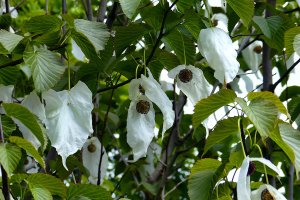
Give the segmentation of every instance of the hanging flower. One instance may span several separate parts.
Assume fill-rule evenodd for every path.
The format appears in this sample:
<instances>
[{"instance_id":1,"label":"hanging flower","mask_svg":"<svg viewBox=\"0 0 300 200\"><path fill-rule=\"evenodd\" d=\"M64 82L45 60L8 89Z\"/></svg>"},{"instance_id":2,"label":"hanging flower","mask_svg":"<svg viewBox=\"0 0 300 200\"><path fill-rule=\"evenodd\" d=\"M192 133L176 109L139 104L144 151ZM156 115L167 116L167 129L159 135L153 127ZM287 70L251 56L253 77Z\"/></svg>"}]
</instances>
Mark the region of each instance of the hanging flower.
<instances>
[{"instance_id":1,"label":"hanging flower","mask_svg":"<svg viewBox=\"0 0 300 200\"><path fill-rule=\"evenodd\" d=\"M223 30L228 33L228 18L225 14L221 13L217 13L213 15L211 20L214 26Z\"/></svg>"},{"instance_id":2,"label":"hanging flower","mask_svg":"<svg viewBox=\"0 0 300 200\"><path fill-rule=\"evenodd\" d=\"M152 102L156 104L159 107L163 114L163 127L162 134L173 125L174 120L175 116L172 106L171 102L161 88L159 84L153 77L149 69L148 70L149 77L142 75L141 78L132 80L130 84L129 93L129 97L131 101L130 106L128 110L127 125L127 142L132 149L134 157L133 162L137 160L142 157L145 157L147 153L147 149L151 142L154 136L155 120L155 113Z\"/></svg>"},{"instance_id":3,"label":"hanging flower","mask_svg":"<svg viewBox=\"0 0 300 200\"><path fill-rule=\"evenodd\" d=\"M229 36L226 32L219 28L214 27L212 28L202 29L200 32L198 42L198 47L200 52L205 58L209 64L215 71L214 75L216 79L217 79L222 83L226 82L227 83L231 82L237 74L240 66L239 62L237 60L237 53L231 40Z\"/></svg>"},{"instance_id":4,"label":"hanging flower","mask_svg":"<svg viewBox=\"0 0 300 200\"><path fill-rule=\"evenodd\" d=\"M268 160L263 158L252 158L246 157L243 162L241 168L237 184L237 192L238 200L254 200L254 198L251 198L250 178L251 174L255 171L255 165L253 162L253 161L257 161L267 166L274 171L279 175L281 175L281 173L279 169L273 164ZM254 193L256 191L253 191L253 195ZM261 200L261 198L257 198L260 200Z\"/></svg>"},{"instance_id":5,"label":"hanging flower","mask_svg":"<svg viewBox=\"0 0 300 200\"><path fill-rule=\"evenodd\" d=\"M259 189L252 191L251 196L251 200L262 200L260 199L266 200L272 199L270 200L286 200L286 199L277 189L270 185L266 184L259 186Z\"/></svg>"},{"instance_id":6,"label":"hanging flower","mask_svg":"<svg viewBox=\"0 0 300 200\"><path fill-rule=\"evenodd\" d=\"M211 91L211 86L205 78L203 74L202 70L191 65L180 65L175 68L169 71L168 75L169 77L175 79L176 77L176 82L178 87L191 101L194 106L199 100L200 100L209 96Z\"/></svg>"},{"instance_id":7,"label":"hanging flower","mask_svg":"<svg viewBox=\"0 0 300 200\"><path fill-rule=\"evenodd\" d=\"M101 144L97 137L93 137L89 139L88 139L84 145L82 151L82 159L84 167L88 170L90 174L89 179L90 183L95 184L97 184L98 178L98 169L100 161L101 155ZM108 163L108 157L106 152L104 148L103 149L103 153L101 163L100 172L101 170L100 183L102 183L103 182L103 178L106 176L106 172Z\"/></svg>"},{"instance_id":8,"label":"hanging flower","mask_svg":"<svg viewBox=\"0 0 300 200\"><path fill-rule=\"evenodd\" d=\"M255 41L245 49L242 52L242 54L246 63L250 69L254 72L256 72L261 64L262 60L262 45L263 45L261 41Z\"/></svg>"}]
</instances>

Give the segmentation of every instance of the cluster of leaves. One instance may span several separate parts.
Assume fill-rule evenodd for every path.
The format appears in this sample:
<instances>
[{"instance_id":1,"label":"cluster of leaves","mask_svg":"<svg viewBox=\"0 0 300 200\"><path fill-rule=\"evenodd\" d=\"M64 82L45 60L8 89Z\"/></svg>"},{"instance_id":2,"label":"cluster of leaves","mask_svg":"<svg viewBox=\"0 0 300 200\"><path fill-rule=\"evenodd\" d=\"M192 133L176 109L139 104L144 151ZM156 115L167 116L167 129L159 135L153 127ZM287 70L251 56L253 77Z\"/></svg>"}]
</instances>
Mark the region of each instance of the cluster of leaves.
<instances>
[{"instance_id":1,"label":"cluster of leaves","mask_svg":"<svg viewBox=\"0 0 300 200\"><path fill-rule=\"evenodd\" d=\"M0 146L0 163L8 177L9 191L13 197L41 199L110 199L112 194L117 198L125 197L131 199L152 199L156 198L171 199L176 196L180 199L232 199L236 192L236 183L227 178L229 171L240 167L244 158L244 152L251 157L267 156L276 165L281 162L283 172L286 176L274 181L288 190L289 184L288 176L291 164L295 166L297 178L300 170L300 132L292 127L292 121L300 126L299 86L287 87L279 97L270 92L249 92L245 98L238 97L236 91L226 88L215 79L213 70L205 63L196 46L200 31L212 25L210 13L226 13L224 8L209 6L206 1L186 0L157 1L137 0L101 1L105 2L105 6L96 1L64 1L69 9L67 14L61 14L62 6L59 1L49 1L47 7L44 1L27 0L25 4L20 1L12 1L18 12L18 17L14 18L8 13L0 15L0 108L3 137ZM126 118L129 105L127 84L142 73L140 66L148 67L157 81L163 69L170 70L181 64L192 65L201 69L209 82L220 90L195 104L195 114L184 114L183 109L187 98L182 94L177 94L175 89L165 93L174 101L175 119L174 126L166 132L164 138L157 137L149 147L147 157L133 163L128 163L131 157L131 149L126 142ZM273 7L265 2L255 2L251 0L227 0L226 14L228 18L228 31L233 41L244 41L248 36L248 42L240 46L238 53L251 44L251 40L263 40L271 49L270 58L273 66L277 67L281 76L285 75L286 67L285 60L295 52L300 53L299 6L293 1L280 1ZM89 134L98 137L109 156L108 176L100 186L88 184L89 170L84 167L80 150ZM224 107L227 113L206 136L205 128L201 125L208 117ZM43 117L39 116L40 110L36 111L24 103L25 95L30 95L33 90L37 93L38 101L46 110ZM253 182L252 189L258 188L266 179L263 166L257 164L255 173L251 177ZM107 12L105 23L84 19L91 11L93 16L100 15ZM27 168L28 157L32 157L38 169L32 175ZM162 113L157 113L156 120L159 136L161 135L163 120ZM86 102L93 99L92 124L84 113L89 112L89 107ZM245 71L249 70L244 57L239 53L240 68ZM263 14L266 9L271 10L274 15L265 18ZM269 168L266 173L271 176L277 175ZM32 135L33 140L25 136L29 131ZM233 109L239 115L229 115ZM282 102L287 102L287 110ZM278 116L285 116L284 121ZM283 79L282 86L287 83ZM300 189L295 182L294 187ZM69 103L74 106L69 109Z\"/></svg>"}]
</instances>

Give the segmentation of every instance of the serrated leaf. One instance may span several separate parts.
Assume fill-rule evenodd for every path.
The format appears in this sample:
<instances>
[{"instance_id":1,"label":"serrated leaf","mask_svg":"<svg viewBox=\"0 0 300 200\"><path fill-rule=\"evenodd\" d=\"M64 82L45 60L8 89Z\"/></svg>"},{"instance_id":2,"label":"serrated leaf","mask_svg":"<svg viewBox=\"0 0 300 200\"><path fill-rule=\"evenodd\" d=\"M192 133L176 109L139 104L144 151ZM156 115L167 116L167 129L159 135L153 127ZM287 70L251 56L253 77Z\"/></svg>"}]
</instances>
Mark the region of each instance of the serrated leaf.
<instances>
[{"instance_id":1,"label":"serrated leaf","mask_svg":"<svg viewBox=\"0 0 300 200\"><path fill-rule=\"evenodd\" d=\"M221 166L221 162L217 160L208 158L209 159L206 159L198 160L196 164L192 168L188 183L188 193L191 200L205 200L210 199L214 187L217 168Z\"/></svg>"},{"instance_id":2,"label":"serrated leaf","mask_svg":"<svg viewBox=\"0 0 300 200\"><path fill-rule=\"evenodd\" d=\"M20 68L19 70L18 66L11 66L9 67L0 69L0 84L9 85L14 85L17 81L19 77L20 74L21 76Z\"/></svg>"},{"instance_id":3,"label":"serrated leaf","mask_svg":"<svg viewBox=\"0 0 300 200\"><path fill-rule=\"evenodd\" d=\"M270 136L273 141L275 141L278 146L283 150L293 163L295 166L297 178L299 178L300 166L300 132L292 127L290 124L284 123L279 123L278 125L278 129L275 130Z\"/></svg>"},{"instance_id":4,"label":"serrated leaf","mask_svg":"<svg viewBox=\"0 0 300 200\"><path fill-rule=\"evenodd\" d=\"M181 63L190 64L192 64L193 66L195 59L195 45L193 41L182 33L177 29L173 29L168 35L164 36L162 40L169 49L174 51Z\"/></svg>"},{"instance_id":5,"label":"serrated leaf","mask_svg":"<svg viewBox=\"0 0 300 200\"><path fill-rule=\"evenodd\" d=\"M39 154L38 152L32 144L28 141L20 137L14 136L10 136L9 139L10 142L15 144L19 147L25 150L30 156L34 157L41 166L43 168L45 168L45 163L43 159Z\"/></svg>"},{"instance_id":6,"label":"serrated leaf","mask_svg":"<svg viewBox=\"0 0 300 200\"><path fill-rule=\"evenodd\" d=\"M294 37L300 33L300 27L293 27L295 28L288 29L284 34L284 44L285 42L286 53L287 57L288 57L293 54L294 50L295 51L294 47L293 43L294 45L294 41L296 38Z\"/></svg>"},{"instance_id":7,"label":"serrated leaf","mask_svg":"<svg viewBox=\"0 0 300 200\"><path fill-rule=\"evenodd\" d=\"M242 20L246 27L247 27L251 20L254 14L254 1L252 0L227 0L227 2L229 5L236 13Z\"/></svg>"},{"instance_id":8,"label":"serrated leaf","mask_svg":"<svg viewBox=\"0 0 300 200\"><path fill-rule=\"evenodd\" d=\"M196 104L193 117L193 126L196 127L208 117L217 110L222 107L234 102L236 95L232 90L225 89L221 89L220 91L206 98L201 100Z\"/></svg>"},{"instance_id":9,"label":"serrated leaf","mask_svg":"<svg viewBox=\"0 0 300 200\"><path fill-rule=\"evenodd\" d=\"M125 0L119 0L121 7L125 15L130 19L133 17L136 12L137 9L141 1L142 0L129 0L131 1Z\"/></svg>"},{"instance_id":10,"label":"serrated leaf","mask_svg":"<svg viewBox=\"0 0 300 200\"><path fill-rule=\"evenodd\" d=\"M60 30L63 23L62 22L57 16L51 15L40 15L42 16L37 16L33 17L28 21L25 23L24 28L26 31L34 33L45 33L54 32Z\"/></svg>"},{"instance_id":11,"label":"serrated leaf","mask_svg":"<svg viewBox=\"0 0 300 200\"><path fill-rule=\"evenodd\" d=\"M288 116L288 113L286 108L280 100L274 93L266 91L262 92L250 92L247 97L251 101L257 98L260 98L273 102L276 106L280 112Z\"/></svg>"},{"instance_id":12,"label":"serrated leaf","mask_svg":"<svg viewBox=\"0 0 300 200\"><path fill-rule=\"evenodd\" d=\"M74 27L75 31L79 33L85 37L91 43L95 49L97 53L101 50L103 50L107 41L108 41L110 34L107 29L105 24L104 24L100 22L94 22L86 20L80 19L75 19L74 22ZM78 46L80 46L77 42Z\"/></svg>"},{"instance_id":13,"label":"serrated leaf","mask_svg":"<svg viewBox=\"0 0 300 200\"><path fill-rule=\"evenodd\" d=\"M206 141L203 154L204 154L212 147L216 144L222 144L223 141L229 137L234 136L239 134L239 132L240 132L238 123L239 123L238 117L232 117L234 118L229 118L218 122L217 126L216 127L209 135Z\"/></svg>"},{"instance_id":14,"label":"serrated leaf","mask_svg":"<svg viewBox=\"0 0 300 200\"><path fill-rule=\"evenodd\" d=\"M256 98L251 101L249 105L242 99L240 98L235 98L236 102L240 105L242 109L256 128L262 137L265 138L269 136L271 132L275 127L275 124L278 118L278 109L274 103L270 101L266 100L262 98Z\"/></svg>"},{"instance_id":15,"label":"serrated leaf","mask_svg":"<svg viewBox=\"0 0 300 200\"><path fill-rule=\"evenodd\" d=\"M300 96L300 86L292 86L285 88L280 95L279 98L281 101L285 101L291 98L298 96Z\"/></svg>"},{"instance_id":16,"label":"serrated leaf","mask_svg":"<svg viewBox=\"0 0 300 200\"><path fill-rule=\"evenodd\" d=\"M66 187L62 181L58 179L51 175L38 173L39 174L33 174L29 176L26 180L26 181L31 189L38 188L42 188L47 190L53 195L57 195L64 198L65 196L66 198Z\"/></svg>"},{"instance_id":17,"label":"serrated leaf","mask_svg":"<svg viewBox=\"0 0 300 200\"><path fill-rule=\"evenodd\" d=\"M151 29L146 25L144 24L130 24L129 26L123 27L118 27L116 30L115 42L116 52L117 56L121 54L124 50L132 44L136 44L139 39L143 37L142 36L150 32Z\"/></svg>"},{"instance_id":18,"label":"serrated leaf","mask_svg":"<svg viewBox=\"0 0 300 200\"><path fill-rule=\"evenodd\" d=\"M55 147L59 155L61 155L64 166L67 170L66 163L66 159L68 156L73 154L80 149L81 149L88 137L93 131L92 124L92 117L91 112L93 108L92 98L92 94L88 87L84 83L79 81L70 91L65 90L58 92L51 90L43 93L42 96L46 103L46 115L47 119L45 123L47 128L47 133L53 147Z\"/></svg>"},{"instance_id":19,"label":"serrated leaf","mask_svg":"<svg viewBox=\"0 0 300 200\"><path fill-rule=\"evenodd\" d=\"M7 32L9 31L3 30L1 28L0 32L0 54L3 53L3 54L10 53L14 50L14 49L19 43L23 38L23 37L13 33ZM4 47L4 50L1 48L2 47Z\"/></svg>"},{"instance_id":20,"label":"serrated leaf","mask_svg":"<svg viewBox=\"0 0 300 200\"><path fill-rule=\"evenodd\" d=\"M16 168L21 158L22 152L21 154L21 150L18 146L11 144L5 144L1 143L0 146L0 163L3 167L9 176L11 175Z\"/></svg>"},{"instance_id":21,"label":"serrated leaf","mask_svg":"<svg viewBox=\"0 0 300 200\"><path fill-rule=\"evenodd\" d=\"M40 142L42 147L44 147L46 143L46 139L45 139L43 131L41 127L37 121L36 117L26 108L21 105L13 103L3 103L2 105L6 112L6 115L10 117L17 123L21 123L29 129L35 136L39 141Z\"/></svg>"},{"instance_id":22,"label":"serrated leaf","mask_svg":"<svg viewBox=\"0 0 300 200\"><path fill-rule=\"evenodd\" d=\"M299 34L295 36L293 43L293 47L295 51L299 56L300 54L300 34Z\"/></svg>"},{"instance_id":23,"label":"serrated leaf","mask_svg":"<svg viewBox=\"0 0 300 200\"><path fill-rule=\"evenodd\" d=\"M258 25L262 32L266 37L270 38L272 37L272 33L271 32L266 18L259 16L254 16L253 19L254 22Z\"/></svg>"},{"instance_id":24,"label":"serrated leaf","mask_svg":"<svg viewBox=\"0 0 300 200\"><path fill-rule=\"evenodd\" d=\"M13 131L16 130L16 126L12 119L9 117L5 115L1 116L1 121L4 134L6 137L12 134Z\"/></svg>"},{"instance_id":25,"label":"serrated leaf","mask_svg":"<svg viewBox=\"0 0 300 200\"><path fill-rule=\"evenodd\" d=\"M47 90L51 88L59 81L65 70L64 66L61 62L59 58L55 53L50 51L45 47L28 46L25 51L23 57L25 62L29 67L32 73L34 82L35 88L38 92L42 92Z\"/></svg>"},{"instance_id":26,"label":"serrated leaf","mask_svg":"<svg viewBox=\"0 0 300 200\"><path fill-rule=\"evenodd\" d=\"M67 200L76 200L81 198L85 198L91 200L110 200L112 199L109 192L108 192L103 188L99 186L87 184L79 184L75 185L72 185L68 188L67 193Z\"/></svg>"},{"instance_id":27,"label":"serrated leaf","mask_svg":"<svg viewBox=\"0 0 300 200\"><path fill-rule=\"evenodd\" d=\"M50 191L46 190L48 189L42 188L31 188L30 190L34 199L35 200L49 200L53 199L51 194Z\"/></svg>"}]
</instances>

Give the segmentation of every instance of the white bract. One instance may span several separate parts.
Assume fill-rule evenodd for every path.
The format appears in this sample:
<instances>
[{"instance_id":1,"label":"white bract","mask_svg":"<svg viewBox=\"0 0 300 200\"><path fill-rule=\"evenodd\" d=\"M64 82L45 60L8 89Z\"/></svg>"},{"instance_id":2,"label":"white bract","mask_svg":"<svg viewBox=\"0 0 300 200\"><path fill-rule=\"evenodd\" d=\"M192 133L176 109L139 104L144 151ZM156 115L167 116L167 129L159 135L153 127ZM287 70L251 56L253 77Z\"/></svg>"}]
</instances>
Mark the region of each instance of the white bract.
<instances>
[{"instance_id":1,"label":"white bract","mask_svg":"<svg viewBox=\"0 0 300 200\"><path fill-rule=\"evenodd\" d=\"M261 200L263 195L266 198L264 199L268 199L267 196L270 197L272 196L272 199L277 200L286 200L286 199L277 189L270 185L266 184L259 186L259 189L252 191L251 196L251 200Z\"/></svg>"},{"instance_id":2,"label":"white bract","mask_svg":"<svg viewBox=\"0 0 300 200\"><path fill-rule=\"evenodd\" d=\"M256 41L254 42L242 51L242 54L246 63L250 69L254 72L256 72L261 64L262 60L262 49L263 45L261 41Z\"/></svg>"},{"instance_id":3,"label":"white bract","mask_svg":"<svg viewBox=\"0 0 300 200\"><path fill-rule=\"evenodd\" d=\"M152 102L158 106L162 112L163 116L163 127L162 134L173 125L174 120L175 116L174 112L172 108L172 103L164 92L159 84L153 77L149 69L148 70L149 77L142 75L141 78L132 80L130 84L129 93L129 98L131 101L130 106L128 110L127 123L127 142L132 149L134 157L133 162L137 161L140 158L146 156L148 147L150 144L154 136L155 120L155 112L153 108Z\"/></svg>"},{"instance_id":4,"label":"white bract","mask_svg":"<svg viewBox=\"0 0 300 200\"><path fill-rule=\"evenodd\" d=\"M58 92L51 89L43 93L42 96L46 103L45 109L47 118L45 123L47 130L47 134L50 140L53 147L55 147L59 155L61 155L63 164L66 169L66 160L68 156L74 154L77 150L81 149L88 137L93 131L92 124L92 117L91 112L93 108L92 98L92 94L88 87L84 83L79 81L70 91L65 90Z\"/></svg>"},{"instance_id":5,"label":"white bract","mask_svg":"<svg viewBox=\"0 0 300 200\"><path fill-rule=\"evenodd\" d=\"M211 85L208 82L205 78L203 74L202 70L191 65L180 65L175 68L169 71L168 75L169 77L175 79L176 77L176 82L178 87L191 101L194 106L199 100L200 100L209 96L212 89Z\"/></svg>"},{"instance_id":6,"label":"white bract","mask_svg":"<svg viewBox=\"0 0 300 200\"><path fill-rule=\"evenodd\" d=\"M89 181L93 184L97 184L98 178L98 169L100 161L101 155L101 144L97 137L93 137L89 139L88 139L84 145L82 151L82 159L84 167L90 172ZM104 152L103 153L101 161L101 165L100 170L101 170L100 183L102 183L103 179L106 175L106 172L108 164L108 159L107 154L104 148L104 146L102 150Z\"/></svg>"},{"instance_id":7,"label":"white bract","mask_svg":"<svg viewBox=\"0 0 300 200\"><path fill-rule=\"evenodd\" d=\"M279 175L283 175L282 174L278 168L268 160L263 158L252 158L246 157L243 162L241 168L237 184L237 192L238 200L253 200L251 197L250 177L248 174L248 173L250 162L255 161L261 162L263 164L267 166L274 171Z\"/></svg>"},{"instance_id":8,"label":"white bract","mask_svg":"<svg viewBox=\"0 0 300 200\"><path fill-rule=\"evenodd\" d=\"M200 53L204 56L208 63L215 71L214 75L216 79L217 79L222 83L226 82L227 83L231 82L234 79L238 72L240 65L237 59L237 53L232 42L232 41L227 33L221 29L216 27L211 28L203 29L200 32L198 40L198 46Z\"/></svg>"},{"instance_id":9,"label":"white bract","mask_svg":"<svg viewBox=\"0 0 300 200\"><path fill-rule=\"evenodd\" d=\"M228 18L225 14L221 13L217 13L213 15L211 20L212 20L213 23L215 27L219 28L225 31L226 32L228 32Z\"/></svg>"}]
</instances>

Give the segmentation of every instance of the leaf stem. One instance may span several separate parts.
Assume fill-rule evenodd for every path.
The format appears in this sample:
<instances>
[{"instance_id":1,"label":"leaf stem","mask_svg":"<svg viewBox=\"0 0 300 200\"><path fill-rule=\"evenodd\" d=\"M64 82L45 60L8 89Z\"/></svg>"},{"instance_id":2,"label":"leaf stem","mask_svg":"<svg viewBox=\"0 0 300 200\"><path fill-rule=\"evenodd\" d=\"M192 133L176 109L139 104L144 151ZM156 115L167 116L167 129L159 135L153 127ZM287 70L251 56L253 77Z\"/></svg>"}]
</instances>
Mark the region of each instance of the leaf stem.
<instances>
[{"instance_id":1,"label":"leaf stem","mask_svg":"<svg viewBox=\"0 0 300 200\"><path fill-rule=\"evenodd\" d=\"M263 159L264 158L263 155L262 151L259 145L258 144L254 144L254 147L257 147L260 153L260 155ZM266 183L269 184L268 176L265 164L263 164L264 168L264 170L266 178Z\"/></svg>"},{"instance_id":2,"label":"leaf stem","mask_svg":"<svg viewBox=\"0 0 300 200\"><path fill-rule=\"evenodd\" d=\"M245 135L243 128L242 118L239 118L238 121L238 126L240 130L241 136L241 142L243 153L245 158L247 157L248 153L246 148Z\"/></svg>"}]
</instances>

